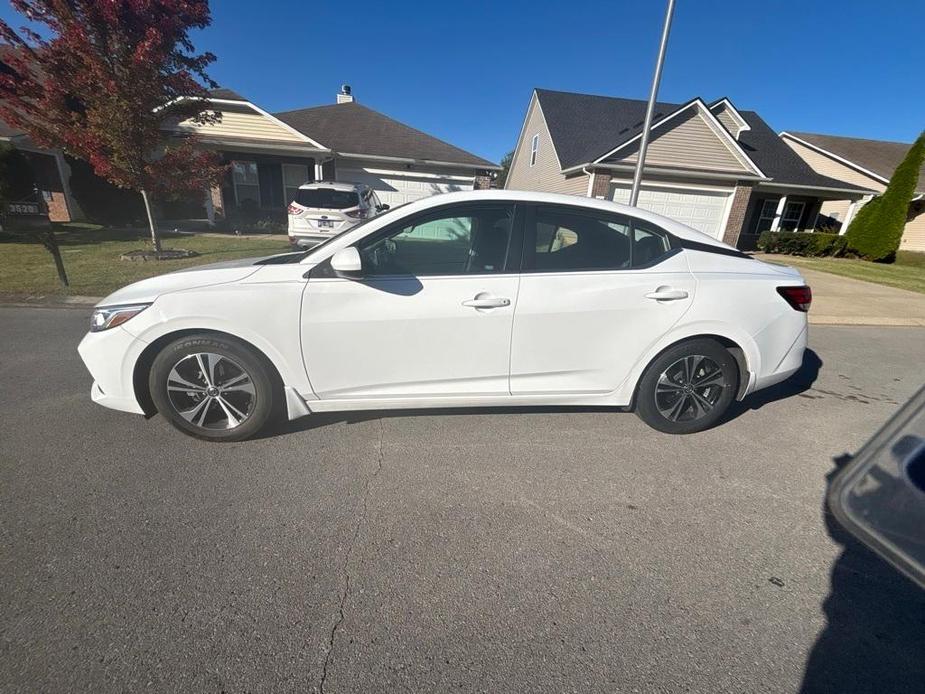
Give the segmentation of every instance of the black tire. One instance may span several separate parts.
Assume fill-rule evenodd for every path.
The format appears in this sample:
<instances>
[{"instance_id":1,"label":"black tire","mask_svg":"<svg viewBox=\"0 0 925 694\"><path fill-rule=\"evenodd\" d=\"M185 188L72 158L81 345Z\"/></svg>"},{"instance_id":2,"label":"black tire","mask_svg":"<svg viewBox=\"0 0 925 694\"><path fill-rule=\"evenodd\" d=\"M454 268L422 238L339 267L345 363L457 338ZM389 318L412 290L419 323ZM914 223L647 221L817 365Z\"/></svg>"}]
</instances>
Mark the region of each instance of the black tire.
<instances>
[{"instance_id":1,"label":"black tire","mask_svg":"<svg viewBox=\"0 0 925 694\"><path fill-rule=\"evenodd\" d=\"M722 344L710 338L697 338L670 347L653 360L641 377L637 391L635 409L638 416L654 429L671 434L685 434L703 431L718 423L734 399L738 389L739 374L736 360Z\"/></svg>"},{"instance_id":2,"label":"black tire","mask_svg":"<svg viewBox=\"0 0 925 694\"><path fill-rule=\"evenodd\" d=\"M274 404L280 400L273 371L263 356L247 344L233 338L214 334L193 334L167 344L155 358L149 374L149 387L152 399L159 412L177 429L195 438L211 441L240 441L250 438L262 430L275 411ZM227 389L219 386L227 383ZM211 380L206 374L211 371Z\"/></svg>"}]
</instances>

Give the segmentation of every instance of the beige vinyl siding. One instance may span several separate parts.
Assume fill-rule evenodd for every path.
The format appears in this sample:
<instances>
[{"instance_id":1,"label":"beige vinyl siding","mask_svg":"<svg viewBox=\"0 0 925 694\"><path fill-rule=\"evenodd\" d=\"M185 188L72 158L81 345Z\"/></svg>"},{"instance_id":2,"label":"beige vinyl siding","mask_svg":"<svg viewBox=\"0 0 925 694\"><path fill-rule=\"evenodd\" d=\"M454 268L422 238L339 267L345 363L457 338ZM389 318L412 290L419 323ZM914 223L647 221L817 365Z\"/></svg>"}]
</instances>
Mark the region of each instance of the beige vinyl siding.
<instances>
[{"instance_id":1,"label":"beige vinyl siding","mask_svg":"<svg viewBox=\"0 0 925 694\"><path fill-rule=\"evenodd\" d=\"M587 192L587 175L583 174L567 178L562 174L541 107L535 95L531 100L521 138L517 146L505 187L511 190L527 190L579 195L585 196ZM534 166L530 166L532 139L538 134L538 148Z\"/></svg>"},{"instance_id":2,"label":"beige vinyl siding","mask_svg":"<svg viewBox=\"0 0 925 694\"><path fill-rule=\"evenodd\" d=\"M880 192L885 189L885 185L879 181L818 152L788 138L784 136L783 140L789 146L816 172L823 175Z\"/></svg>"},{"instance_id":3,"label":"beige vinyl siding","mask_svg":"<svg viewBox=\"0 0 925 694\"><path fill-rule=\"evenodd\" d=\"M925 252L925 209L923 211L906 224L899 250Z\"/></svg>"},{"instance_id":4,"label":"beige vinyl siding","mask_svg":"<svg viewBox=\"0 0 925 694\"><path fill-rule=\"evenodd\" d=\"M830 217L837 216L838 222L844 222L847 217L848 211L852 201L844 200L828 200L823 202L819 213Z\"/></svg>"},{"instance_id":5,"label":"beige vinyl siding","mask_svg":"<svg viewBox=\"0 0 925 694\"><path fill-rule=\"evenodd\" d=\"M717 118L729 132L732 136L737 138L740 127L740 124L733 115L731 111L724 105L723 105L712 111Z\"/></svg>"},{"instance_id":6,"label":"beige vinyl siding","mask_svg":"<svg viewBox=\"0 0 925 694\"><path fill-rule=\"evenodd\" d=\"M676 167L691 169L753 173L742 164L738 158L710 126L700 113L696 113L679 122L673 120L660 127L648 148L646 158L646 165ZM616 152L613 159L622 163L633 163L637 160L638 144L633 144L633 153L621 157L621 152Z\"/></svg>"},{"instance_id":7,"label":"beige vinyl siding","mask_svg":"<svg viewBox=\"0 0 925 694\"><path fill-rule=\"evenodd\" d=\"M221 122L213 125L201 125L188 120L180 123L176 126L176 130L196 132L203 137L212 138L228 138L305 143L303 140L274 120L256 112L244 113L229 111L223 111Z\"/></svg>"}]
</instances>

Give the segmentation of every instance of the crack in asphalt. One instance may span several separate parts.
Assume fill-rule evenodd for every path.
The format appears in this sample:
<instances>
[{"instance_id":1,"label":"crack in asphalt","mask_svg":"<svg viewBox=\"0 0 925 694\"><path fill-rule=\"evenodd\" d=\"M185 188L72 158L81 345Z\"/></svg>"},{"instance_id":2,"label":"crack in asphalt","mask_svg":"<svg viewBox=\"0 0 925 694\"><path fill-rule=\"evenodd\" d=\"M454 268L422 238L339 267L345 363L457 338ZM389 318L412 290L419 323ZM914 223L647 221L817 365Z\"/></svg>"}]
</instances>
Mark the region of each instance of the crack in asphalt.
<instances>
[{"instance_id":1,"label":"crack in asphalt","mask_svg":"<svg viewBox=\"0 0 925 694\"><path fill-rule=\"evenodd\" d=\"M359 515L349 544L345 553L341 571L344 578L344 589L341 595L337 617L330 632L328 647L323 664L319 687L320 694L324 694L330 660L334 649L337 631L345 619L345 608L350 592L350 584L349 561L367 513L371 484L378 477L382 470L383 458L383 420L379 419L379 424L377 448L377 468L367 479L365 484L361 511Z\"/></svg>"}]
</instances>

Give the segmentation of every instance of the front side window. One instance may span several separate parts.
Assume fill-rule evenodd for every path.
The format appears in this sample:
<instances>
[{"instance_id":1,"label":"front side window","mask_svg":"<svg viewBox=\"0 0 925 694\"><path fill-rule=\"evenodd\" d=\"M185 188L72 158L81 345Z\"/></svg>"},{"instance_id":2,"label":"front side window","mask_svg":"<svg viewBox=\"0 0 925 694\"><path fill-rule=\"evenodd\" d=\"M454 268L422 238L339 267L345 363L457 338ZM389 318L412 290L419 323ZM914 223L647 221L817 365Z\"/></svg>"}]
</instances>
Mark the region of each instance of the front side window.
<instances>
[{"instance_id":1,"label":"front side window","mask_svg":"<svg viewBox=\"0 0 925 694\"><path fill-rule=\"evenodd\" d=\"M535 210L532 224L528 224L528 248L533 251L525 257L525 270L535 272L563 272L605 270L621 270L650 265L671 249L667 233L645 222L620 215L598 215L591 211L551 207L540 207Z\"/></svg>"},{"instance_id":2,"label":"front side window","mask_svg":"<svg viewBox=\"0 0 925 694\"><path fill-rule=\"evenodd\" d=\"M776 211L779 201L776 199L765 199L761 204L755 233L760 233L769 230L772 226L776 215Z\"/></svg>"},{"instance_id":3,"label":"front side window","mask_svg":"<svg viewBox=\"0 0 925 694\"><path fill-rule=\"evenodd\" d=\"M539 135L535 134L532 139L531 145L530 164L531 168L535 165L538 149L538 145Z\"/></svg>"},{"instance_id":4,"label":"front side window","mask_svg":"<svg viewBox=\"0 0 925 694\"><path fill-rule=\"evenodd\" d=\"M240 205L246 200L250 200L259 205L260 199L260 192L257 165L255 161L232 161L232 174L235 190L237 204Z\"/></svg>"},{"instance_id":5,"label":"front side window","mask_svg":"<svg viewBox=\"0 0 925 694\"><path fill-rule=\"evenodd\" d=\"M513 223L513 205L495 205L449 209L430 215L417 216L414 220L401 224L356 245L362 258L364 274L368 276L403 275L430 276L498 273L504 271Z\"/></svg>"}]
</instances>

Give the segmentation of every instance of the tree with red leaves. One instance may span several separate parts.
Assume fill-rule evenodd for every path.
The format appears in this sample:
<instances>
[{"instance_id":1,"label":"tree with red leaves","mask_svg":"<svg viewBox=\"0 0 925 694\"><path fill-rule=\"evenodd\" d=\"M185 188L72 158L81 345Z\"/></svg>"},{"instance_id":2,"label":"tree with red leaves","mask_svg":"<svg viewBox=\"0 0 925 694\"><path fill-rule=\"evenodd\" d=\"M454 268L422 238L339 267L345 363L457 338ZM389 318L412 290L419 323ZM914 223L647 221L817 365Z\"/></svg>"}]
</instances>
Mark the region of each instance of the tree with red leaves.
<instances>
[{"instance_id":1,"label":"tree with red leaves","mask_svg":"<svg viewBox=\"0 0 925 694\"><path fill-rule=\"evenodd\" d=\"M139 192L144 200L156 255L162 250L151 210L151 196L200 191L220 181L225 171L216 154L199 148L193 136L173 134L163 126L189 119L200 124L217 122L221 115L209 110L207 87L217 86L205 72L215 55L196 52L188 32L207 27L211 21L208 0L10 0L14 8L32 22L43 26L42 34L25 27L17 32L0 19L0 119L26 132L41 145L62 150L89 163L96 174L118 186Z\"/></svg>"}]
</instances>

